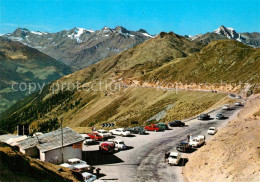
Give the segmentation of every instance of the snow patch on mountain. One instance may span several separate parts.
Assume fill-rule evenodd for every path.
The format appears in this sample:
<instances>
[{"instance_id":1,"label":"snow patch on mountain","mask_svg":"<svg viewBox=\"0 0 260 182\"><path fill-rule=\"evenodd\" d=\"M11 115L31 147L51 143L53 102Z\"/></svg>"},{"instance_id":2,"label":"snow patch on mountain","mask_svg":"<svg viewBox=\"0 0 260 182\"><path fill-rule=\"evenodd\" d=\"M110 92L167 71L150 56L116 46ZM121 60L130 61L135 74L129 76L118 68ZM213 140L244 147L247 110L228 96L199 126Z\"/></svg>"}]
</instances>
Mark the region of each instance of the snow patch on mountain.
<instances>
[{"instance_id":1,"label":"snow patch on mountain","mask_svg":"<svg viewBox=\"0 0 260 182\"><path fill-rule=\"evenodd\" d=\"M149 37L153 38L153 36L147 33L142 33L143 35Z\"/></svg>"},{"instance_id":2,"label":"snow patch on mountain","mask_svg":"<svg viewBox=\"0 0 260 182\"><path fill-rule=\"evenodd\" d=\"M31 31L32 34L40 35L47 34L46 32L35 31Z\"/></svg>"}]
</instances>

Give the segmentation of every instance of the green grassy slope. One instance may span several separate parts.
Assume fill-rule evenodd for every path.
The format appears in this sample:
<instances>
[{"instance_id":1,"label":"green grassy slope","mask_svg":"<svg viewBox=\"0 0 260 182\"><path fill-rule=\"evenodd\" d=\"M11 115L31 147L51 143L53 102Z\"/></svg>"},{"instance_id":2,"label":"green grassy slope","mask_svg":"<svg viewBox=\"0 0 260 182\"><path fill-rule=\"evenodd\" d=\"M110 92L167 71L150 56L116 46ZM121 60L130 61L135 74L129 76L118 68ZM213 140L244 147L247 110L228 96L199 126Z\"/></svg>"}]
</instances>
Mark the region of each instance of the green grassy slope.
<instances>
[{"instance_id":1,"label":"green grassy slope","mask_svg":"<svg viewBox=\"0 0 260 182\"><path fill-rule=\"evenodd\" d=\"M25 84L28 86L29 83L36 83L37 89L44 84L46 85L52 81L57 79L67 74L71 73L71 69L67 66L40 52L35 49L29 47L19 43L15 42L2 38L0 38L0 69L1 67L0 76L1 77L0 84L0 97L1 101L0 106L0 113L8 108L18 100L23 98L29 94L28 90L25 90ZM25 91L19 90L19 84L23 83L21 89ZM35 89L31 87L33 91ZM12 89L12 84L14 86Z\"/></svg>"}]
</instances>

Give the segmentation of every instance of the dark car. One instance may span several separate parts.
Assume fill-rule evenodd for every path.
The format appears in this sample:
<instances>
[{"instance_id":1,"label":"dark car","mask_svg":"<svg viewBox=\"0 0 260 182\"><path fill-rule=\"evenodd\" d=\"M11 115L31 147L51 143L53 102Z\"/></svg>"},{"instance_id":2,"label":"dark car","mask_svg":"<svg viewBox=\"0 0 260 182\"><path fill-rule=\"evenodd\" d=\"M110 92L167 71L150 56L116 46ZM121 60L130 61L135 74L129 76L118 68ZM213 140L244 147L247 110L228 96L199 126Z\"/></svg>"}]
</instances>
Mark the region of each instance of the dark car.
<instances>
[{"instance_id":1,"label":"dark car","mask_svg":"<svg viewBox=\"0 0 260 182\"><path fill-rule=\"evenodd\" d=\"M185 126L185 123L179 120L175 120L175 121L169 123L169 126L172 127Z\"/></svg>"},{"instance_id":2,"label":"dark car","mask_svg":"<svg viewBox=\"0 0 260 182\"><path fill-rule=\"evenodd\" d=\"M168 130L169 128L167 124L163 123L158 123L157 125L160 127L164 128L164 130Z\"/></svg>"},{"instance_id":3,"label":"dark car","mask_svg":"<svg viewBox=\"0 0 260 182\"><path fill-rule=\"evenodd\" d=\"M200 114L198 117L199 120L209 120L210 119L210 115L206 114Z\"/></svg>"},{"instance_id":4,"label":"dark car","mask_svg":"<svg viewBox=\"0 0 260 182\"><path fill-rule=\"evenodd\" d=\"M216 116L216 119L221 120L221 119L225 119L225 118L224 114L220 113L219 112Z\"/></svg>"},{"instance_id":5,"label":"dark car","mask_svg":"<svg viewBox=\"0 0 260 182\"><path fill-rule=\"evenodd\" d=\"M141 134L139 135L144 134L145 134L145 131L143 127L135 127L131 128L127 128L126 130L131 132L129 133L136 134Z\"/></svg>"},{"instance_id":6,"label":"dark car","mask_svg":"<svg viewBox=\"0 0 260 182\"><path fill-rule=\"evenodd\" d=\"M178 144L176 148L177 151L182 152L186 152L192 150L192 146L187 142L182 142Z\"/></svg>"}]
</instances>

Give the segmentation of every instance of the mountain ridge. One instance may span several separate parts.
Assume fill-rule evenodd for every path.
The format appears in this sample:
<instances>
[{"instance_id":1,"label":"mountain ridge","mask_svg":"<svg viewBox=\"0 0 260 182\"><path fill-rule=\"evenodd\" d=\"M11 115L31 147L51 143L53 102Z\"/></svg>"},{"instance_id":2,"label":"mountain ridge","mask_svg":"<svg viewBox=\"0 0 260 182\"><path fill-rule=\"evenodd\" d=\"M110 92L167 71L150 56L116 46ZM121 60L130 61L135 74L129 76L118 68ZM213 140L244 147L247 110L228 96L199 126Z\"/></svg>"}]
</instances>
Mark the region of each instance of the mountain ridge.
<instances>
[{"instance_id":1,"label":"mountain ridge","mask_svg":"<svg viewBox=\"0 0 260 182\"><path fill-rule=\"evenodd\" d=\"M43 32L37 31L31 31L27 29L22 28L18 28L12 33L6 34L2 36L15 41L18 41L28 46L35 48L44 53L72 67L76 69L81 69L97 62L105 58L116 54L133 46L143 42L153 37L144 30L132 31L125 28L121 26L118 26L113 29L106 26L100 30L88 30L83 28L79 28L75 27L69 30L64 30L54 33Z\"/></svg>"}]
</instances>

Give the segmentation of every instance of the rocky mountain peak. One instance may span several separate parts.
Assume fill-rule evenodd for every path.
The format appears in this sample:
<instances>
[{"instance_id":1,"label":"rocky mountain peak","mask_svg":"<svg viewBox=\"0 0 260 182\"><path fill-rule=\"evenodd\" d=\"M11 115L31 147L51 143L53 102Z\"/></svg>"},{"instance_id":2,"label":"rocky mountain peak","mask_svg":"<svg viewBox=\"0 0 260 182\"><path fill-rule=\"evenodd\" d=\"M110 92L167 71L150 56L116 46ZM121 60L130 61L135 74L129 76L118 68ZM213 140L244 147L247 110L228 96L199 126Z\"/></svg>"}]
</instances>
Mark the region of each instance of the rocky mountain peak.
<instances>
[{"instance_id":1,"label":"rocky mountain peak","mask_svg":"<svg viewBox=\"0 0 260 182\"><path fill-rule=\"evenodd\" d=\"M213 32L215 33L220 34L227 37L227 38L232 39L237 39L239 38L239 34L232 28L226 28L226 27L222 25Z\"/></svg>"},{"instance_id":2,"label":"rocky mountain peak","mask_svg":"<svg viewBox=\"0 0 260 182\"><path fill-rule=\"evenodd\" d=\"M129 31L125 28L121 26L117 26L115 29L116 32L121 33L130 33L130 31Z\"/></svg>"}]
</instances>

